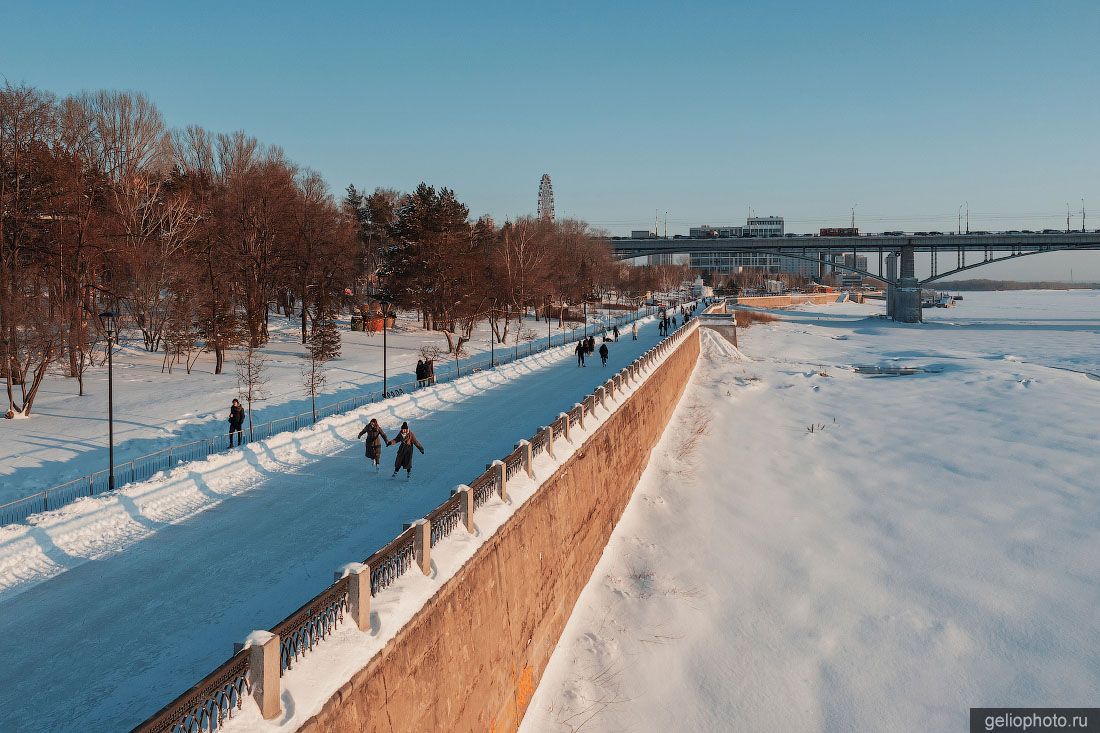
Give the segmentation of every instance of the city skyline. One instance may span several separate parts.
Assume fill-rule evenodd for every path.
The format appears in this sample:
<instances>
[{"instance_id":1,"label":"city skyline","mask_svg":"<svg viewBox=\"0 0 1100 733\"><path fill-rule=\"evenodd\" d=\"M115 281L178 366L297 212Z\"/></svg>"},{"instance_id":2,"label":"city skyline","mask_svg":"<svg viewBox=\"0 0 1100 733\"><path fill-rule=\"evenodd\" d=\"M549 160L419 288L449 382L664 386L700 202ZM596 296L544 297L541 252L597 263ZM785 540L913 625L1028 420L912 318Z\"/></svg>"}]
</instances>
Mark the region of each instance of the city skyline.
<instances>
[{"instance_id":1,"label":"city skyline","mask_svg":"<svg viewBox=\"0 0 1100 733\"><path fill-rule=\"evenodd\" d=\"M537 178L547 172L553 180L557 216L580 218L616 236L668 222L669 233L686 233L689 226L737 224L750 213L783 216L794 233L847 225L852 214L862 230L954 231L960 207L969 203L971 230L1064 229L1067 204L1076 230L1083 205L1088 229L1100 228L1099 151L1092 142L1100 113L1095 93L1100 61L1089 49L1100 26L1100 8L1078 1L1047 7L1024 3L923 4L920 8L885 8L870 2L831 8L792 3L776 8L696 3L680 10L643 2L624 12L565 3L537 10L484 3L419 11L333 2L306 12L256 3L188 5L188 9L63 3L5 9L6 26L26 31L7 39L0 66L4 79L63 95L101 88L142 91L157 105L172 128L196 123L215 131L244 130L322 174L337 197L347 185L412 189L421 181L451 187L472 212L503 220L536 212ZM1100 279L1100 256L1055 254L988 268L989 276L1042 279Z\"/></svg>"}]
</instances>

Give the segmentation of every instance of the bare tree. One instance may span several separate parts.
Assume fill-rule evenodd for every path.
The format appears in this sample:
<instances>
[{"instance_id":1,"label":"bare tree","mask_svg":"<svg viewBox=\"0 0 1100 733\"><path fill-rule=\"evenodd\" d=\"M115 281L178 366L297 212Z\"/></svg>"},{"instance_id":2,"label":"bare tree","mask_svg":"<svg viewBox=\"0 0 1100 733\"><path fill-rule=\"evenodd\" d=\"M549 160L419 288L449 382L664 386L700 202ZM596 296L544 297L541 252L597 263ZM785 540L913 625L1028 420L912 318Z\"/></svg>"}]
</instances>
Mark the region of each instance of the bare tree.
<instances>
[{"instance_id":1,"label":"bare tree","mask_svg":"<svg viewBox=\"0 0 1100 733\"><path fill-rule=\"evenodd\" d=\"M238 387L247 403L248 407L249 441L253 440L253 430L252 407L254 402L265 400L267 396L267 358L254 346L250 342L246 342L236 360Z\"/></svg>"}]
</instances>

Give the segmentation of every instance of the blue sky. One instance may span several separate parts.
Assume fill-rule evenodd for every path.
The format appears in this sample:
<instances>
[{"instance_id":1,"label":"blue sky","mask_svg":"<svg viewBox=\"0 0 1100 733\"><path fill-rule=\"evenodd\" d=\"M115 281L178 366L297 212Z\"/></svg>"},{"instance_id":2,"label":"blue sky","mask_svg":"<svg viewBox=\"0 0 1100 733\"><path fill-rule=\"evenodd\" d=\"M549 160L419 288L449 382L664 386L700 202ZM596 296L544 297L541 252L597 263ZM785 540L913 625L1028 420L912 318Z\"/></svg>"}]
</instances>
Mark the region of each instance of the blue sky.
<instances>
[{"instance_id":1,"label":"blue sky","mask_svg":"<svg viewBox=\"0 0 1100 733\"><path fill-rule=\"evenodd\" d=\"M655 210L668 213L670 234L698 223L740 223L749 212L785 215L793 232L847 223L852 205L863 229L952 229L959 204L969 201L972 229L1064 227L1066 202L1078 211L1084 197L1089 229L1100 228L1100 2L655 3L638 0L630 3L417 2L189 3L54 2L7 4L0 11L0 75L61 94L102 87L147 92L173 127L196 123L217 131L243 129L323 174L337 193L349 183L410 189L421 181L453 187L474 215L488 212L499 220L534 211L539 176L551 173L559 214L576 216L618 234L652 225ZM979 273L1051 277L1100 278L1100 254L1042 257Z\"/></svg>"}]
</instances>

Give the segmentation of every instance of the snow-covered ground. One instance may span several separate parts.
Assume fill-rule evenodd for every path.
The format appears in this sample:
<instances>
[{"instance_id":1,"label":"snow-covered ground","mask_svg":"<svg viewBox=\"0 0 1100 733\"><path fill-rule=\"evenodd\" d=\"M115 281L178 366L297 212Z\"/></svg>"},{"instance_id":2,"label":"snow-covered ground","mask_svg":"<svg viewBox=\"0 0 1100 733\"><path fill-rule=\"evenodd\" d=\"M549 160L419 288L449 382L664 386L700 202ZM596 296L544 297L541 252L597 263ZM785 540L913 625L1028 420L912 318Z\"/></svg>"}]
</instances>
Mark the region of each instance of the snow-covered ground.
<instances>
[{"instance_id":1,"label":"snow-covered ground","mask_svg":"<svg viewBox=\"0 0 1100 733\"><path fill-rule=\"evenodd\" d=\"M928 324L907 326L869 318L881 309L872 305L809 306L740 332L741 354L725 340L704 331L704 352L695 376L574 612L525 717L522 731L964 730L970 706L1090 706L1100 699L1100 486L1097 453L1100 436L1100 291L967 294L955 309L924 311ZM892 377L860 375L854 365L928 367L927 373Z\"/></svg>"},{"instance_id":2,"label":"snow-covered ground","mask_svg":"<svg viewBox=\"0 0 1100 733\"><path fill-rule=\"evenodd\" d=\"M115 465L173 445L226 433L229 403L239 395L234 352L229 352L222 375L215 375L213 354L202 354L190 375L178 364L171 374L162 371L163 355L145 352L136 334L127 334L120 350L114 355L115 383ZM54 373L47 377L37 397L29 420L0 421L0 504L107 467L107 372L105 364L85 373L85 396L77 397L77 381ZM268 398L253 405L254 424L310 412L310 400L303 386L302 369L304 361L298 321L272 316L272 341L260 351L268 360ZM346 316L341 323L342 356L327 364L327 383L318 405L381 390L383 370L383 335L350 331ZM415 381L414 368L423 346L446 347L445 335L420 329L412 313L404 313L386 339L389 389ZM490 350L489 325L481 322L465 348L469 360L477 360ZM538 344L547 342L546 321L526 320L521 330ZM515 326L513 322L507 347L496 346L498 353L511 353L515 346ZM451 368L445 352L436 362L440 369ZM572 329L559 330L553 322L553 335L572 333ZM520 349L529 342L520 340Z\"/></svg>"},{"instance_id":3,"label":"snow-covered ground","mask_svg":"<svg viewBox=\"0 0 1100 733\"><path fill-rule=\"evenodd\" d=\"M332 571L348 562L361 560L400 533L402 523L423 516L448 496L451 489L478 476L490 461L510 453L516 441L528 437L657 341L656 324L649 318L636 341L626 338L610 345L611 359L606 369L597 361L579 369L569 346L326 420L313 428L286 434L184 467L110 495L86 499L35 518L33 523L0 529L0 730L117 730L137 724L214 669L252 629L269 628L332 582ZM412 481L389 479L390 466L379 475L368 469L356 432L373 415L390 434L407 419L427 451L416 455ZM393 461L393 448L386 448L383 461Z\"/></svg>"}]
</instances>

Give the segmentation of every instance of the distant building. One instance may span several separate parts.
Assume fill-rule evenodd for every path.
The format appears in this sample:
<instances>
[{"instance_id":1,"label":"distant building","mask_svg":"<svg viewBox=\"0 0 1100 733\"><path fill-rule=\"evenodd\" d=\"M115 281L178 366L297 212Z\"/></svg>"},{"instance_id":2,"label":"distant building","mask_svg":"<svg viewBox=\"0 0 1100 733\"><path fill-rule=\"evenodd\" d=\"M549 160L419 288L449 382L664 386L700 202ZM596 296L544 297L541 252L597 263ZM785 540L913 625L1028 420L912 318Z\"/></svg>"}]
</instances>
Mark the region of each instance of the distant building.
<instances>
[{"instance_id":1,"label":"distant building","mask_svg":"<svg viewBox=\"0 0 1100 733\"><path fill-rule=\"evenodd\" d=\"M780 237L784 236L784 221L783 217L773 216L767 217L749 217L745 228L749 237Z\"/></svg>"}]
</instances>

